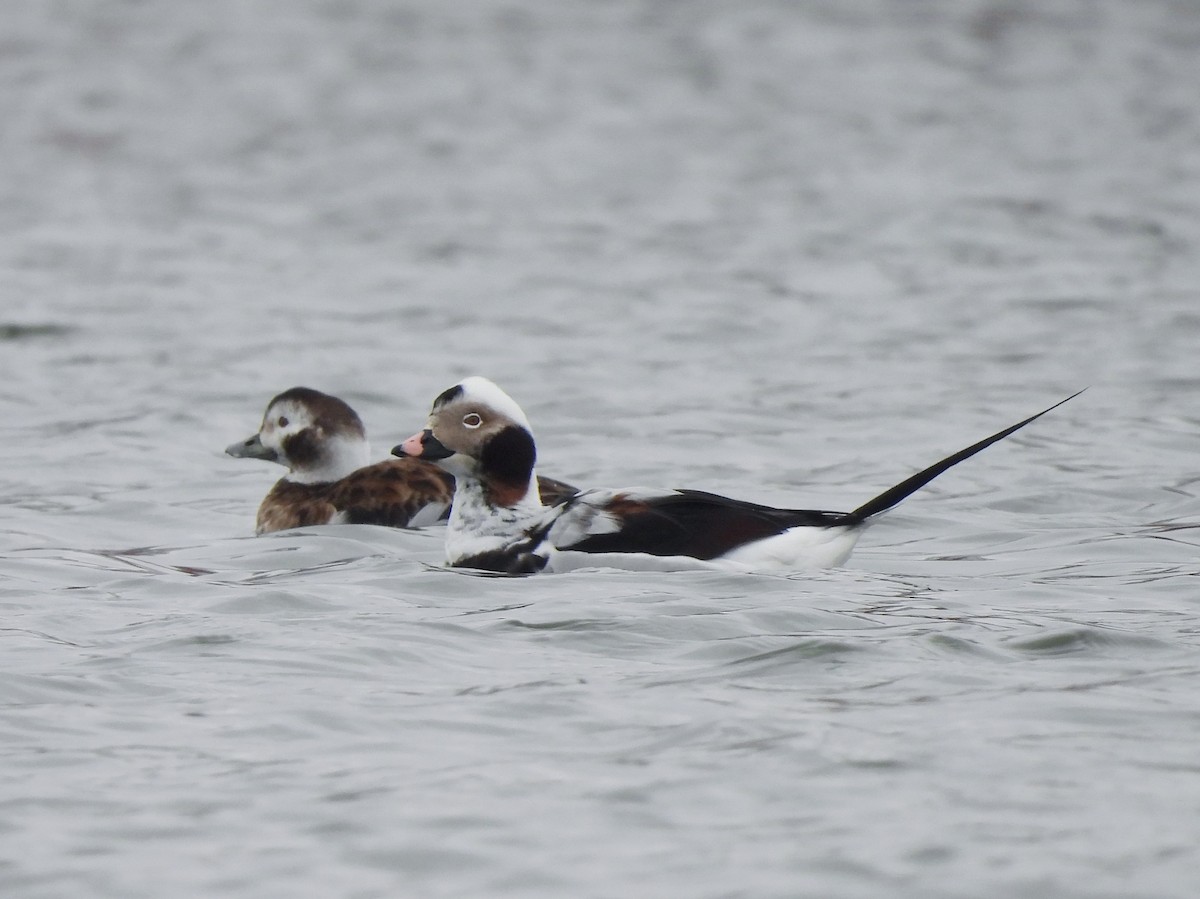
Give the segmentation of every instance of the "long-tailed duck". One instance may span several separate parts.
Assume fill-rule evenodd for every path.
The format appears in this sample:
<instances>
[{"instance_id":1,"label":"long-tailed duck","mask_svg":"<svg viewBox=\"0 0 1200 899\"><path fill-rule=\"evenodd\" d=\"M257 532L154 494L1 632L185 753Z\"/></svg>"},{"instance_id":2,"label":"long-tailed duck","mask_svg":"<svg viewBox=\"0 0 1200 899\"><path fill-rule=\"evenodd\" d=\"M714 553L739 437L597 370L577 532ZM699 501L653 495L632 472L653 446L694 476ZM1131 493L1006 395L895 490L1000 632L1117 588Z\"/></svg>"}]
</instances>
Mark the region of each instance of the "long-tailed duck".
<instances>
[{"instance_id":1,"label":"long-tailed duck","mask_svg":"<svg viewBox=\"0 0 1200 899\"><path fill-rule=\"evenodd\" d=\"M953 466L1011 434L1067 401L1063 401L952 455L910 477L849 513L773 508L695 490L589 489L548 510L539 501L534 470L537 448L523 409L496 385L483 377L470 377L436 397L426 428L391 450L395 455L431 461L456 477L456 488L446 536L447 561L449 565L512 574L558 571L587 566L645 569L674 569L699 566L754 570L794 570L839 565L848 557L867 523Z\"/></svg>"},{"instance_id":2,"label":"long-tailed duck","mask_svg":"<svg viewBox=\"0 0 1200 899\"><path fill-rule=\"evenodd\" d=\"M309 388L295 387L274 397L268 405L259 431L248 439L232 444L224 451L231 456L272 461L288 467L288 474L278 481L263 500L257 513L256 534L292 528L324 524L373 524L397 527L415 527L433 524L448 514L454 491L454 478L434 464L416 459L390 459L370 465L370 450L362 420L348 404L336 397ZM575 488L552 479L541 479L541 492L552 504L578 492Z\"/></svg>"}]
</instances>

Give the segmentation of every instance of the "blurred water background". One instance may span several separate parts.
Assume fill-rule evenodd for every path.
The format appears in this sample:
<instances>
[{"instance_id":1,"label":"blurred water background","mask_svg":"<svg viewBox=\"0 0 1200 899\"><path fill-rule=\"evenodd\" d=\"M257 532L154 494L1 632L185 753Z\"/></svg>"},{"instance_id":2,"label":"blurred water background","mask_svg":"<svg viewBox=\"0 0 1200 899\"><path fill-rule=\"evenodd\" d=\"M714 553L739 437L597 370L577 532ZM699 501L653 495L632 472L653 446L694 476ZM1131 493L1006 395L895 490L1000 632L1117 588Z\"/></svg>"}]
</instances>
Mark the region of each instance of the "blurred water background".
<instances>
[{"instance_id":1,"label":"blurred water background","mask_svg":"<svg viewBox=\"0 0 1200 899\"><path fill-rule=\"evenodd\" d=\"M15 897L960 897L1194 897L1200 889L1200 614L1197 456L1200 325L1200 6L1188 0L693 0L390 2L386 0L15 0L4 5L0 51L0 893ZM592 572L524 580L484 579L438 569L440 535L349 526L252 538L254 510L280 469L223 457L221 448L253 431L269 396L299 383L342 395L363 415L379 455L420 426L434 394L473 372L494 377L523 403L539 434L543 472L582 484L692 486L777 505L849 509L919 467L1088 385L1085 395L919 493L868 532L846 568L790 577Z\"/></svg>"}]
</instances>

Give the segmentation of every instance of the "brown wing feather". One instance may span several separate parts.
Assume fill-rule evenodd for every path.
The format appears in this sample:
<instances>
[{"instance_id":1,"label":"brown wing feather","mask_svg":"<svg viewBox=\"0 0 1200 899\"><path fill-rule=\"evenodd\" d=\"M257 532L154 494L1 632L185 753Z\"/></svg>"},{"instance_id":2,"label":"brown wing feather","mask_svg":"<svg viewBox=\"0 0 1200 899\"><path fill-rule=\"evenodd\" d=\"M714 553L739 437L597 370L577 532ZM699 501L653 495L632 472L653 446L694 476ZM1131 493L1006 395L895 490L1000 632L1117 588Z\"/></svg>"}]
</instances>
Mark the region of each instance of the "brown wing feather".
<instances>
[{"instance_id":1,"label":"brown wing feather","mask_svg":"<svg viewBox=\"0 0 1200 899\"><path fill-rule=\"evenodd\" d=\"M328 523L338 511L323 494L324 485L301 485L282 479L274 485L261 504L257 514L256 533L260 535L276 531Z\"/></svg>"},{"instance_id":2,"label":"brown wing feather","mask_svg":"<svg viewBox=\"0 0 1200 899\"><path fill-rule=\"evenodd\" d=\"M361 468L339 481L328 484L300 484L284 479L277 482L263 501L258 512L256 532L261 534L298 527L329 524L340 512L345 523L406 527L419 511L432 504L443 504L448 508L453 498L454 484L453 477L431 463L411 458L400 458L385 461ZM539 487L545 504L555 505L579 492L576 488L555 479L539 478Z\"/></svg>"},{"instance_id":3,"label":"brown wing feather","mask_svg":"<svg viewBox=\"0 0 1200 899\"><path fill-rule=\"evenodd\" d=\"M569 499L579 493L579 489L567 483L543 476L538 476L539 493L543 504L547 506L556 506Z\"/></svg>"},{"instance_id":4,"label":"brown wing feather","mask_svg":"<svg viewBox=\"0 0 1200 899\"><path fill-rule=\"evenodd\" d=\"M453 495L453 478L434 465L415 459L394 459L364 467L328 487L328 500L345 515L348 523L385 525L404 528L420 510L434 503L449 505Z\"/></svg>"}]
</instances>

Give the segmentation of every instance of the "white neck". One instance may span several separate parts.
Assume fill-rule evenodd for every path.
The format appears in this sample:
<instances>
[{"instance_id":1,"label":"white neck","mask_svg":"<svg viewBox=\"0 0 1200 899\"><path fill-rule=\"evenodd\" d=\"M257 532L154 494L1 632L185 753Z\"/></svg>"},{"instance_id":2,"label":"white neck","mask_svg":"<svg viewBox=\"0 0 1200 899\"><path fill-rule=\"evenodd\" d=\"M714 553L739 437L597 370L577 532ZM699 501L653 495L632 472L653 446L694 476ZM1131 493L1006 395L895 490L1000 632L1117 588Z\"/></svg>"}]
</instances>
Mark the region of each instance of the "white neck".
<instances>
[{"instance_id":1,"label":"white neck","mask_svg":"<svg viewBox=\"0 0 1200 899\"><path fill-rule=\"evenodd\" d=\"M468 475L457 477L452 509L447 525L446 550L448 563L453 563L465 557L502 548L511 542L523 537L527 529L546 508L542 506L535 475L531 474L531 482L525 497L516 505L509 507L498 507L489 503L485 489L480 480Z\"/></svg>"},{"instance_id":2,"label":"white neck","mask_svg":"<svg viewBox=\"0 0 1200 899\"><path fill-rule=\"evenodd\" d=\"M358 438L333 437L324 444L322 458L315 464L301 470L293 469L285 476L286 480L302 484L316 484L331 483L342 479L370 462L369 442Z\"/></svg>"}]
</instances>

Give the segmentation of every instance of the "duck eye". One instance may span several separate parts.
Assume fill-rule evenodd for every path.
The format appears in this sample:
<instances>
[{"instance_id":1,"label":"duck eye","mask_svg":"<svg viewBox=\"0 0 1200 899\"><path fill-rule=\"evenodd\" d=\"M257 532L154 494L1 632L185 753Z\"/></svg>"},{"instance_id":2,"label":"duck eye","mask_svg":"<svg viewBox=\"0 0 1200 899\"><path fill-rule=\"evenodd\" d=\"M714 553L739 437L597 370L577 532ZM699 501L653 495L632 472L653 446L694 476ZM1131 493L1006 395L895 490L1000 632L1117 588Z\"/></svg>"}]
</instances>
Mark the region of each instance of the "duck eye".
<instances>
[{"instance_id":1,"label":"duck eye","mask_svg":"<svg viewBox=\"0 0 1200 899\"><path fill-rule=\"evenodd\" d=\"M281 416L278 420L277 424L281 428L285 428L289 425L289 421L286 416Z\"/></svg>"},{"instance_id":2,"label":"duck eye","mask_svg":"<svg viewBox=\"0 0 1200 899\"><path fill-rule=\"evenodd\" d=\"M466 427L471 429L475 429L481 426L482 422L481 416L473 412L465 415L462 420L462 424Z\"/></svg>"}]
</instances>

